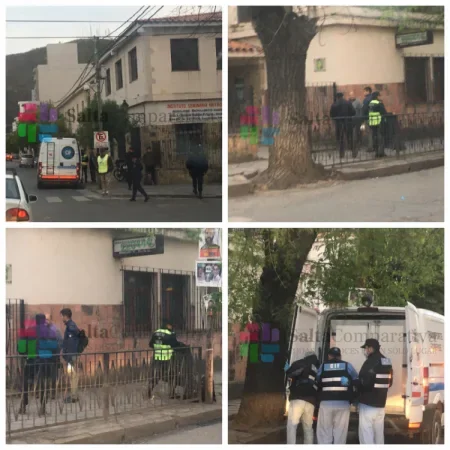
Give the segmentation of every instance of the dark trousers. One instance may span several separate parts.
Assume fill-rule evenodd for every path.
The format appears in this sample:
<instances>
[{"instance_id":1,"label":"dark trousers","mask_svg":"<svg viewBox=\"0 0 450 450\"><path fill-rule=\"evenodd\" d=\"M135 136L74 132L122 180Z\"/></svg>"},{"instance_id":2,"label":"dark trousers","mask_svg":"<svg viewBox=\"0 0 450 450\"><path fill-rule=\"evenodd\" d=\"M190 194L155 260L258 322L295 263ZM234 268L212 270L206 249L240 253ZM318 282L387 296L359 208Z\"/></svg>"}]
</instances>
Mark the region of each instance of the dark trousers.
<instances>
[{"instance_id":1,"label":"dark trousers","mask_svg":"<svg viewBox=\"0 0 450 450\"><path fill-rule=\"evenodd\" d=\"M128 170L126 174L127 184L128 182L128 187L131 188L133 186L134 182L131 172ZM139 183L140 185L140 182Z\"/></svg>"},{"instance_id":2,"label":"dark trousers","mask_svg":"<svg viewBox=\"0 0 450 450\"><path fill-rule=\"evenodd\" d=\"M381 131L381 127L379 126L371 126L373 147L373 150L378 157L383 156L384 156L384 149L380 147Z\"/></svg>"},{"instance_id":3,"label":"dark trousers","mask_svg":"<svg viewBox=\"0 0 450 450\"><path fill-rule=\"evenodd\" d=\"M37 363L33 361L27 361L24 368L23 383L23 387L22 408L24 409L29 403L29 394L33 393L35 385L37 389L41 408L45 408L45 407L54 384L56 387L56 372L52 369L57 366L51 362L45 363Z\"/></svg>"},{"instance_id":4,"label":"dark trousers","mask_svg":"<svg viewBox=\"0 0 450 450\"><path fill-rule=\"evenodd\" d=\"M156 179L156 167L154 166L146 166L146 173L150 175L152 183L155 185L157 184Z\"/></svg>"},{"instance_id":5,"label":"dark trousers","mask_svg":"<svg viewBox=\"0 0 450 450\"><path fill-rule=\"evenodd\" d=\"M136 195L138 191L139 192L146 198L148 197L147 193L146 193L141 184L141 179L133 179L132 182L132 199L136 199Z\"/></svg>"},{"instance_id":6,"label":"dark trousers","mask_svg":"<svg viewBox=\"0 0 450 450\"><path fill-rule=\"evenodd\" d=\"M88 178L88 167L86 166L82 166L82 171L84 182L86 182L87 184Z\"/></svg>"},{"instance_id":7,"label":"dark trousers","mask_svg":"<svg viewBox=\"0 0 450 450\"><path fill-rule=\"evenodd\" d=\"M90 166L90 172L91 180L94 184L96 181L96 167Z\"/></svg>"},{"instance_id":8,"label":"dark trousers","mask_svg":"<svg viewBox=\"0 0 450 450\"><path fill-rule=\"evenodd\" d=\"M345 153L345 146L344 141L347 140L347 144L349 149L353 151L353 128L352 124L342 121L337 120L335 125L336 129L336 138L338 146L339 146L340 156L343 157Z\"/></svg>"},{"instance_id":9,"label":"dark trousers","mask_svg":"<svg viewBox=\"0 0 450 450\"><path fill-rule=\"evenodd\" d=\"M203 189L203 181L204 175L199 173L192 173L191 171L191 176L193 185L193 189L195 193L202 193Z\"/></svg>"}]
</instances>

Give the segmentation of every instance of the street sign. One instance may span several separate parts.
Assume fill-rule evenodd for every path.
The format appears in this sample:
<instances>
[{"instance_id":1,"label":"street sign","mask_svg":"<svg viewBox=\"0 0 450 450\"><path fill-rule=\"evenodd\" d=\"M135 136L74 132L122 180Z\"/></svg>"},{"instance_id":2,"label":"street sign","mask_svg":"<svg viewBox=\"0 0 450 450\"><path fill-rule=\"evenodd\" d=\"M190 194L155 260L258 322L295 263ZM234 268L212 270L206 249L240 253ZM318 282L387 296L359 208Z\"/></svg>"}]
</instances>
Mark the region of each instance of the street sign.
<instances>
[{"instance_id":1,"label":"street sign","mask_svg":"<svg viewBox=\"0 0 450 450\"><path fill-rule=\"evenodd\" d=\"M113 256L117 258L149 255L164 254L164 235L151 235L145 237L122 239L117 239L113 241Z\"/></svg>"},{"instance_id":2,"label":"street sign","mask_svg":"<svg viewBox=\"0 0 450 450\"><path fill-rule=\"evenodd\" d=\"M430 29L425 31L421 31L408 33L404 33L396 34L395 39L397 48L402 48L433 44L433 33Z\"/></svg>"},{"instance_id":3,"label":"street sign","mask_svg":"<svg viewBox=\"0 0 450 450\"><path fill-rule=\"evenodd\" d=\"M94 148L109 148L109 141L108 132L106 131L96 131L98 132L94 132Z\"/></svg>"}]
</instances>

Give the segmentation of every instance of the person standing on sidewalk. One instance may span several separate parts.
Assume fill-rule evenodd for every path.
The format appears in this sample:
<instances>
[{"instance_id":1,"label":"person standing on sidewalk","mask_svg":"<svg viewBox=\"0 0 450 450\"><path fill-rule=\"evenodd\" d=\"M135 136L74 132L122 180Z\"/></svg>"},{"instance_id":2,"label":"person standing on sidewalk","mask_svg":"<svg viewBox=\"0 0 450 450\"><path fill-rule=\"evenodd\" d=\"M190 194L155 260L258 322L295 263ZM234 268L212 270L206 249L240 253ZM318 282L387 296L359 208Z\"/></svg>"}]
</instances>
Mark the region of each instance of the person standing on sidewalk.
<instances>
[{"instance_id":1,"label":"person standing on sidewalk","mask_svg":"<svg viewBox=\"0 0 450 450\"><path fill-rule=\"evenodd\" d=\"M102 194L107 196L109 193L108 188L109 190L109 174L113 169L113 164L111 158L104 148L100 148L100 154L98 157L98 171L100 179Z\"/></svg>"},{"instance_id":2,"label":"person standing on sidewalk","mask_svg":"<svg viewBox=\"0 0 450 450\"><path fill-rule=\"evenodd\" d=\"M341 349L334 347L328 351L328 361L323 364L319 369L317 376L317 382L319 389L319 396L320 404L317 428L317 439L319 445L327 445L331 444L338 445L346 444L350 415L350 406L355 397L354 393L358 378L358 374L351 364L341 360Z\"/></svg>"},{"instance_id":3,"label":"person standing on sidewalk","mask_svg":"<svg viewBox=\"0 0 450 450\"><path fill-rule=\"evenodd\" d=\"M304 358L296 361L286 370L286 377L290 380L289 395L289 408L287 426L287 444L296 444L297 427L301 420L303 429L303 444L310 445L314 444L313 419L314 411L317 399L317 386L316 382L317 368L319 365L319 360L314 352L307 352Z\"/></svg>"},{"instance_id":4,"label":"person standing on sidewalk","mask_svg":"<svg viewBox=\"0 0 450 450\"><path fill-rule=\"evenodd\" d=\"M82 157L82 173L84 181L86 184L88 181L88 173L89 157L86 151L87 150L83 150Z\"/></svg>"},{"instance_id":5,"label":"person standing on sidewalk","mask_svg":"<svg viewBox=\"0 0 450 450\"><path fill-rule=\"evenodd\" d=\"M91 182L94 183L96 182L97 164L97 160L93 149L91 149L89 156L89 167L91 178Z\"/></svg>"},{"instance_id":6,"label":"person standing on sidewalk","mask_svg":"<svg viewBox=\"0 0 450 450\"><path fill-rule=\"evenodd\" d=\"M46 324L50 331L51 335L55 335L58 343L58 357L55 361L51 369L52 393L52 399L56 399L56 393L57 381L59 377L59 371L61 368L61 363L59 357L61 353L62 349L63 341L63 337L58 327L53 323L51 314L47 313L45 317Z\"/></svg>"},{"instance_id":7,"label":"person standing on sidewalk","mask_svg":"<svg viewBox=\"0 0 450 450\"><path fill-rule=\"evenodd\" d=\"M132 171L133 157L136 155L132 147L130 146L127 151L125 157L125 162L127 166L127 177L128 189L131 190L132 188L133 180L132 175Z\"/></svg>"},{"instance_id":8,"label":"person standing on sidewalk","mask_svg":"<svg viewBox=\"0 0 450 450\"><path fill-rule=\"evenodd\" d=\"M372 99L369 104L368 120L369 126L372 131L372 136L373 150L377 158L384 157L384 143L380 142L382 138L383 124L383 119L387 113L383 103L379 99L380 93L376 91L372 93Z\"/></svg>"},{"instance_id":9,"label":"person standing on sidewalk","mask_svg":"<svg viewBox=\"0 0 450 450\"><path fill-rule=\"evenodd\" d=\"M79 336L80 331L75 323L72 319L72 311L68 308L64 308L60 312L65 328L63 343L62 356L66 364L67 373L70 381L70 395L65 398L64 403L74 403L78 401L78 358Z\"/></svg>"},{"instance_id":10,"label":"person standing on sidewalk","mask_svg":"<svg viewBox=\"0 0 450 450\"><path fill-rule=\"evenodd\" d=\"M145 202L147 202L149 198L148 194L146 193L141 184L142 176L142 171L143 167L136 155L133 155L131 166L129 168L132 180L132 197L129 201L136 201L136 195L138 191L145 197Z\"/></svg>"},{"instance_id":11,"label":"person standing on sidewalk","mask_svg":"<svg viewBox=\"0 0 450 450\"><path fill-rule=\"evenodd\" d=\"M147 177L149 175L151 179L151 183L152 185L156 185L157 184L156 179L156 166L155 155L151 147L152 146L148 146L146 150L143 160Z\"/></svg>"},{"instance_id":12,"label":"person standing on sidewalk","mask_svg":"<svg viewBox=\"0 0 450 450\"><path fill-rule=\"evenodd\" d=\"M202 199L203 187L203 181L206 174L209 168L208 161L206 156L202 149L201 145L200 145L196 147L195 146L192 152L188 158L186 163L186 167L189 172L190 176L192 180L193 188L193 193L201 199Z\"/></svg>"}]
</instances>

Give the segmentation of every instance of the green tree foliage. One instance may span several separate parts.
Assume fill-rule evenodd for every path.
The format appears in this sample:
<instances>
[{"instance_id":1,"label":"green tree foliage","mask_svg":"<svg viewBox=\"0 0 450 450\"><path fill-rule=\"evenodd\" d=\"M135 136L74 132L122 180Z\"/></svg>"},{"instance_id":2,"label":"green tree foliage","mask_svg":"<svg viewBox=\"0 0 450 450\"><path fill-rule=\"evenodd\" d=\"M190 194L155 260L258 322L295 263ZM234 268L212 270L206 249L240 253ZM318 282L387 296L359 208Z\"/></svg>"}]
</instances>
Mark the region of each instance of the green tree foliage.
<instances>
[{"instance_id":1,"label":"green tree foliage","mask_svg":"<svg viewBox=\"0 0 450 450\"><path fill-rule=\"evenodd\" d=\"M374 8L380 10L382 13L382 18L394 21L396 22L401 30L410 29L418 29L423 30L444 27L444 6L375 6L369 8Z\"/></svg>"},{"instance_id":2,"label":"green tree foliage","mask_svg":"<svg viewBox=\"0 0 450 450\"><path fill-rule=\"evenodd\" d=\"M16 132L12 132L7 134L6 137L6 153L14 154L18 154L21 147L19 146L21 145L20 140L21 140L18 135L17 130Z\"/></svg>"},{"instance_id":3,"label":"green tree foliage","mask_svg":"<svg viewBox=\"0 0 450 450\"><path fill-rule=\"evenodd\" d=\"M102 103L102 112L101 117L104 131L108 131L110 141L123 139L130 128L129 116L126 110L115 102L110 99ZM78 119L80 123L76 133L77 138L80 144L84 148L92 148L94 132L98 130L98 110L97 103L93 101L79 114Z\"/></svg>"},{"instance_id":4,"label":"green tree foliage","mask_svg":"<svg viewBox=\"0 0 450 450\"><path fill-rule=\"evenodd\" d=\"M427 308L443 314L444 262L444 234L442 229L401 229L349 229L331 230L323 235L323 254L313 266L313 274L307 277L303 300L320 299L329 307L347 304L349 292L355 288L363 288L375 290L375 304L389 306L403 306L409 301L420 307Z\"/></svg>"}]
</instances>

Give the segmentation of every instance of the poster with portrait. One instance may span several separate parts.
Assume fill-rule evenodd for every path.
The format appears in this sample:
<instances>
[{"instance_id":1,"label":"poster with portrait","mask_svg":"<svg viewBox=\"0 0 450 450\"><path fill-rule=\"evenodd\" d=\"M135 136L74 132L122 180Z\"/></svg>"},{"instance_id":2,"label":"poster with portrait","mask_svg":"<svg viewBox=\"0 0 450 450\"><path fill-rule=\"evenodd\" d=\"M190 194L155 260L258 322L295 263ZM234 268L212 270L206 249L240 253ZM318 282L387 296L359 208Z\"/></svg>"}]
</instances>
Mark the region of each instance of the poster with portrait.
<instances>
[{"instance_id":1,"label":"poster with portrait","mask_svg":"<svg viewBox=\"0 0 450 450\"><path fill-rule=\"evenodd\" d=\"M215 228L207 228L201 230L199 241L199 259L221 259L221 229Z\"/></svg>"},{"instance_id":2,"label":"poster with portrait","mask_svg":"<svg viewBox=\"0 0 450 450\"><path fill-rule=\"evenodd\" d=\"M221 287L222 279L222 261L196 261L196 287Z\"/></svg>"}]
</instances>

